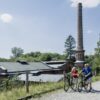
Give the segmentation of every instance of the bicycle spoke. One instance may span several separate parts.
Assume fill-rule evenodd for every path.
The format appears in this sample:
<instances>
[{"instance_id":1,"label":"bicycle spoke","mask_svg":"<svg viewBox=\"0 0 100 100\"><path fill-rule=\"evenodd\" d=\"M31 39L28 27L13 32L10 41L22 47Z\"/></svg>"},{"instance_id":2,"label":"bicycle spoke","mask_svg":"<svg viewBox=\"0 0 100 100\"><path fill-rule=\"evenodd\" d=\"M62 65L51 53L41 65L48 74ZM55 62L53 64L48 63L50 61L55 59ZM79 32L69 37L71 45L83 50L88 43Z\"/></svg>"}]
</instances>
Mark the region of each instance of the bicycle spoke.
<instances>
[{"instance_id":1,"label":"bicycle spoke","mask_svg":"<svg viewBox=\"0 0 100 100\"><path fill-rule=\"evenodd\" d=\"M78 80L76 79L72 79L71 86L72 90L76 91L77 89Z\"/></svg>"},{"instance_id":2,"label":"bicycle spoke","mask_svg":"<svg viewBox=\"0 0 100 100\"><path fill-rule=\"evenodd\" d=\"M64 90L67 92L69 88L69 83L68 79L65 79L64 82Z\"/></svg>"},{"instance_id":3,"label":"bicycle spoke","mask_svg":"<svg viewBox=\"0 0 100 100\"><path fill-rule=\"evenodd\" d=\"M81 81L78 85L78 91L81 92L83 87L83 85Z\"/></svg>"}]
</instances>

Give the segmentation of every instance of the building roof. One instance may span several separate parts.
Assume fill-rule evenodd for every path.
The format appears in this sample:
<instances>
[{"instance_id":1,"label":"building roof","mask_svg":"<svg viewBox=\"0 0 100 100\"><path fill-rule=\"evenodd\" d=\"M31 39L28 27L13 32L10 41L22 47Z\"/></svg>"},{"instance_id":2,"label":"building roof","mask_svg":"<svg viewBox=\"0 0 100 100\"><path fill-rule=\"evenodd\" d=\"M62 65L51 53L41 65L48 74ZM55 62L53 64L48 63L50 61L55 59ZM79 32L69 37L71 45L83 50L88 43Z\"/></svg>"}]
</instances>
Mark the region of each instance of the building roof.
<instances>
[{"instance_id":1,"label":"building roof","mask_svg":"<svg viewBox=\"0 0 100 100\"><path fill-rule=\"evenodd\" d=\"M27 70L32 71L45 70L50 70L51 68L47 65L41 62L28 62L27 64L23 63L15 62L0 62L0 66L8 70L6 71L9 72L16 72L27 71L29 71Z\"/></svg>"},{"instance_id":2,"label":"building roof","mask_svg":"<svg viewBox=\"0 0 100 100\"><path fill-rule=\"evenodd\" d=\"M66 62L67 61L46 61L42 63L51 64L62 64Z\"/></svg>"},{"instance_id":3,"label":"building roof","mask_svg":"<svg viewBox=\"0 0 100 100\"><path fill-rule=\"evenodd\" d=\"M38 76L34 76L31 74L29 74L29 81L38 82L57 82L63 79L63 74L42 74ZM22 74L18 76L18 79L22 81L26 81L26 75L24 74Z\"/></svg>"},{"instance_id":4,"label":"building roof","mask_svg":"<svg viewBox=\"0 0 100 100\"><path fill-rule=\"evenodd\" d=\"M86 62L84 61L78 60L74 63L78 64L81 63L79 64Z\"/></svg>"},{"instance_id":5,"label":"building roof","mask_svg":"<svg viewBox=\"0 0 100 100\"><path fill-rule=\"evenodd\" d=\"M42 62L48 65L50 67L56 69L54 68L58 69L62 67L62 66L66 64L66 61L50 61L46 62Z\"/></svg>"}]
</instances>

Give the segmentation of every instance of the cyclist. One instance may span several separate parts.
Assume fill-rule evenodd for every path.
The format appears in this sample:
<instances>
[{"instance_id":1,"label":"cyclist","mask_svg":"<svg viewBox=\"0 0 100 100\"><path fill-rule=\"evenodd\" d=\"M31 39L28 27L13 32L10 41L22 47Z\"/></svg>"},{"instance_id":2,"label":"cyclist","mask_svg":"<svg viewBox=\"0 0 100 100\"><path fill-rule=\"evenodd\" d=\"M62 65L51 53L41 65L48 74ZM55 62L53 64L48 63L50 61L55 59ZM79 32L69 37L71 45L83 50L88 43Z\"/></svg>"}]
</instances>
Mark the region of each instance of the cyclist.
<instances>
[{"instance_id":1,"label":"cyclist","mask_svg":"<svg viewBox=\"0 0 100 100\"><path fill-rule=\"evenodd\" d=\"M71 76L74 84L76 84L76 89L78 84L78 79L79 75L78 71L76 67L73 67L71 71Z\"/></svg>"},{"instance_id":2,"label":"cyclist","mask_svg":"<svg viewBox=\"0 0 100 100\"><path fill-rule=\"evenodd\" d=\"M85 65L82 69L82 73L83 73L85 77L84 80L90 84L90 91L92 88L92 70L90 66L88 65L90 64L85 64Z\"/></svg>"},{"instance_id":3,"label":"cyclist","mask_svg":"<svg viewBox=\"0 0 100 100\"><path fill-rule=\"evenodd\" d=\"M79 74L78 75L78 71L76 67L73 67L71 71L71 76L74 78L78 78Z\"/></svg>"}]
</instances>

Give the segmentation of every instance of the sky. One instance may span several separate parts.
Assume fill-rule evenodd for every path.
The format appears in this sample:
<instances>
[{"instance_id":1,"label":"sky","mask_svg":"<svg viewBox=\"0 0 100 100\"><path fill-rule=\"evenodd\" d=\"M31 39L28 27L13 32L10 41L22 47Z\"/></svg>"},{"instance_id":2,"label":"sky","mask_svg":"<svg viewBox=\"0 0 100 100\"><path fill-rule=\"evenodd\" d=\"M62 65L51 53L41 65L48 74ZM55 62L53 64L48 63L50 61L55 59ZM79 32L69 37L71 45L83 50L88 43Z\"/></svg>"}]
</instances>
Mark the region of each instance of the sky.
<instances>
[{"instance_id":1,"label":"sky","mask_svg":"<svg viewBox=\"0 0 100 100\"><path fill-rule=\"evenodd\" d=\"M94 52L94 48L98 47L97 46L97 41L99 40L100 26L100 21L99 23L100 17L100 0L0 0L0 35L1 33L0 40L0 57L5 58L9 58L11 55L12 57L11 48L15 47L19 47L23 49L25 54L26 53L39 51L41 52L45 52L58 53L63 54L65 50L65 46L64 48L66 38L70 35L72 35L76 40L77 36L77 3L82 1L83 5L83 27L84 49L86 54L93 54Z\"/></svg>"}]
</instances>

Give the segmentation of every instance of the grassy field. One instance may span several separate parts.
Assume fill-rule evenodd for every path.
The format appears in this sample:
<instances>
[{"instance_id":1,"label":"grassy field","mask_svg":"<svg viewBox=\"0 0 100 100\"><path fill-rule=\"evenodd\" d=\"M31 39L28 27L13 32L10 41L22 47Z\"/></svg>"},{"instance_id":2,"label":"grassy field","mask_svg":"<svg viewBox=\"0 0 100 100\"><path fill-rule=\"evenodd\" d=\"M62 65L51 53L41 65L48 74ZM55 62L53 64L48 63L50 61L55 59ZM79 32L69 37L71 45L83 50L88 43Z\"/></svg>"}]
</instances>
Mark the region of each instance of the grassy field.
<instances>
[{"instance_id":1,"label":"grassy field","mask_svg":"<svg viewBox=\"0 0 100 100\"><path fill-rule=\"evenodd\" d=\"M25 87L17 88L15 88L9 91L4 91L0 93L0 100L17 100L18 98L25 97L29 95L34 95L32 96L36 95L47 92L53 91L59 89L63 87L63 82L60 82L56 83L51 83L37 84L30 85L29 89L29 93L26 93Z\"/></svg>"},{"instance_id":2,"label":"grassy field","mask_svg":"<svg viewBox=\"0 0 100 100\"><path fill-rule=\"evenodd\" d=\"M63 88L63 84L64 86L63 82L59 82L57 83L46 83L42 84L44 83L40 84L34 84L29 86L29 93L26 93L26 88L24 86L19 88L14 88L8 91L6 91L0 92L0 100L17 100L17 99L31 95L33 96L45 93L59 89ZM95 76L97 77L93 77L93 83L95 81L99 81L100 80L100 76Z\"/></svg>"}]
</instances>

